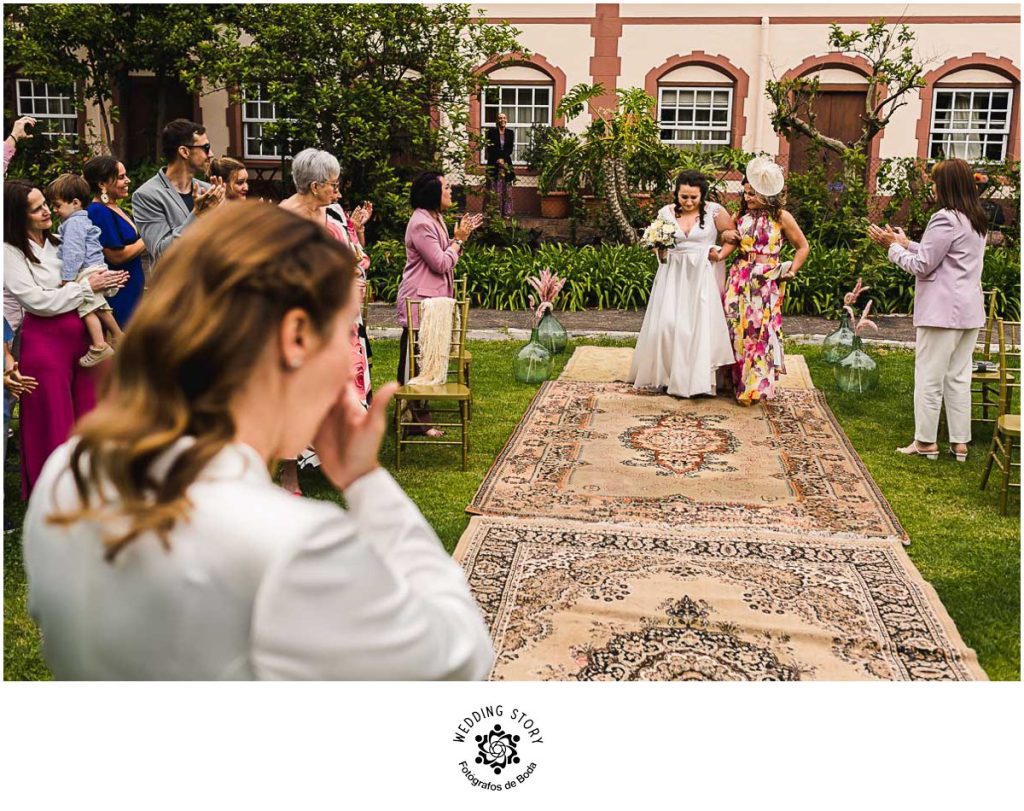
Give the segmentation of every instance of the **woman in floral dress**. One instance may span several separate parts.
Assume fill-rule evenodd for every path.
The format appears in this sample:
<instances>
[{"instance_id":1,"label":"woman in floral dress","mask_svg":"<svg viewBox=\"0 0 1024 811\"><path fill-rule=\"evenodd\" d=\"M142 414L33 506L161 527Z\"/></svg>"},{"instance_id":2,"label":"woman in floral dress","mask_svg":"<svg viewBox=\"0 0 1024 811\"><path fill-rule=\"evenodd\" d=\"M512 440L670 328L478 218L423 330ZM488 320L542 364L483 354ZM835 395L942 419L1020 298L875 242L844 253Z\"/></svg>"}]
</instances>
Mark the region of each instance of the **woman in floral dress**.
<instances>
[{"instance_id":1,"label":"woman in floral dress","mask_svg":"<svg viewBox=\"0 0 1024 811\"><path fill-rule=\"evenodd\" d=\"M782 170L769 158L757 158L749 163L743 185L743 196L735 234L728 234L734 244L738 241L740 257L732 265L725 295L725 312L737 361L733 369L733 380L737 402L745 406L774 397L776 380L785 369L782 341L782 299L779 284L795 275L809 253L808 243L799 226L790 213L782 209L784 184ZM779 255L786 241L796 249L791 266L785 271ZM731 245L720 251L723 258L731 252Z\"/></svg>"}]
</instances>

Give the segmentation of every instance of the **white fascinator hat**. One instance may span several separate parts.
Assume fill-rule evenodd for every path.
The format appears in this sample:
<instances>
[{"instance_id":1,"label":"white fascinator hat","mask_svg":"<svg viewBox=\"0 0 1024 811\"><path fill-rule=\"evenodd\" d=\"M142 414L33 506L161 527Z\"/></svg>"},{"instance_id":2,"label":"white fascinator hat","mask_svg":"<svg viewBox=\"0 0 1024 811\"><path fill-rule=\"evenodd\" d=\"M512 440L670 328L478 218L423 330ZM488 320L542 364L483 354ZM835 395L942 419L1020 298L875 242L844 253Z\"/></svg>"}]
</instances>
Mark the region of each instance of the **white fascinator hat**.
<instances>
[{"instance_id":1,"label":"white fascinator hat","mask_svg":"<svg viewBox=\"0 0 1024 811\"><path fill-rule=\"evenodd\" d=\"M774 197L782 192L785 182L782 170L771 157L763 156L753 159L747 165L745 174L748 182L756 193L765 197Z\"/></svg>"}]
</instances>

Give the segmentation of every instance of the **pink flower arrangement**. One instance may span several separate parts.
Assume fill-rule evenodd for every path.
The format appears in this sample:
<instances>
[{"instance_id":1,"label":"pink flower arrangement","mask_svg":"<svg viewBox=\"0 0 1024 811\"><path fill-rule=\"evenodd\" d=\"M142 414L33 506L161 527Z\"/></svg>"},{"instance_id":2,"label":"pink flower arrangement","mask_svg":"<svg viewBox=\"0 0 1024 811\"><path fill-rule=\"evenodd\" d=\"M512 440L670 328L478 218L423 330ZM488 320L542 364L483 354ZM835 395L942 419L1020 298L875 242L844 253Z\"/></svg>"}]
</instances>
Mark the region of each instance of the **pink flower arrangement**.
<instances>
[{"instance_id":1,"label":"pink flower arrangement","mask_svg":"<svg viewBox=\"0 0 1024 811\"><path fill-rule=\"evenodd\" d=\"M863 330L869 327L877 332L878 328L877 324L868 318L873 302L869 301L865 307L861 315L854 328L854 333L858 336L862 336ZM851 319L857 319L852 306L847 305L843 308L850 314Z\"/></svg>"},{"instance_id":2,"label":"pink flower arrangement","mask_svg":"<svg viewBox=\"0 0 1024 811\"><path fill-rule=\"evenodd\" d=\"M853 290L844 295L844 308L849 315L852 321L857 321L853 331L858 337L862 336L864 330L868 328L878 331L878 327L876 323L868 318L873 302L869 300L863 311L859 320L857 320L855 312L853 308L859 296L871 288L862 285L862 281L859 277Z\"/></svg>"},{"instance_id":3,"label":"pink flower arrangement","mask_svg":"<svg viewBox=\"0 0 1024 811\"><path fill-rule=\"evenodd\" d=\"M553 310L553 302L565 284L565 280L552 273L549 268L545 268L538 277L527 277L527 281L537 294L539 302L535 300L533 295L528 295L528 302L535 315L536 323L539 323L545 312Z\"/></svg>"},{"instance_id":4,"label":"pink flower arrangement","mask_svg":"<svg viewBox=\"0 0 1024 811\"><path fill-rule=\"evenodd\" d=\"M862 285L862 279L858 278L853 290L844 295L843 301L846 309L848 309L854 305L861 294L871 288ZM851 318L853 315L852 310L851 312Z\"/></svg>"}]
</instances>

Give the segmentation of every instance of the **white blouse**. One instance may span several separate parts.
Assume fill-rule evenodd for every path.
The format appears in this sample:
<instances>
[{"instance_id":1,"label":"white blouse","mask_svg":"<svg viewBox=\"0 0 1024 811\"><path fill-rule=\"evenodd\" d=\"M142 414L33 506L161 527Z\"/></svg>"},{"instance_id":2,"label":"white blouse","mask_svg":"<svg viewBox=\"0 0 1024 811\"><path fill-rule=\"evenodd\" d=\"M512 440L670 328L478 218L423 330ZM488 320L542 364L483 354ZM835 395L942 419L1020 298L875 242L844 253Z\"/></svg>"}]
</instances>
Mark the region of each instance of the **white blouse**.
<instances>
[{"instance_id":1,"label":"white blouse","mask_svg":"<svg viewBox=\"0 0 1024 811\"><path fill-rule=\"evenodd\" d=\"M76 508L78 501L68 466L73 439L56 450L45 465L30 501L24 529L24 557L28 580L29 609L42 630L44 657L56 678L97 680L334 679L376 680L482 679L494 659L489 634L460 568L445 551L420 512L386 471L379 469L357 480L345 491L349 511L332 503L298 498L274 485L258 452L242 443L226 447L187 491L194 509L171 530L169 551L149 532L122 549L112 564L105 561L98 525L81 521L68 530L46 523L54 508ZM153 469L159 477L179 448L195 440L182 439Z\"/></svg>"},{"instance_id":2,"label":"white blouse","mask_svg":"<svg viewBox=\"0 0 1024 811\"><path fill-rule=\"evenodd\" d=\"M86 292L84 286L77 282L69 282L63 285L61 275L62 263L58 256L58 246L47 240L42 247L32 242L32 248L40 262L30 262L21 249L4 242L4 286L17 300L26 311L40 316L49 317L76 310L82 303Z\"/></svg>"}]
</instances>

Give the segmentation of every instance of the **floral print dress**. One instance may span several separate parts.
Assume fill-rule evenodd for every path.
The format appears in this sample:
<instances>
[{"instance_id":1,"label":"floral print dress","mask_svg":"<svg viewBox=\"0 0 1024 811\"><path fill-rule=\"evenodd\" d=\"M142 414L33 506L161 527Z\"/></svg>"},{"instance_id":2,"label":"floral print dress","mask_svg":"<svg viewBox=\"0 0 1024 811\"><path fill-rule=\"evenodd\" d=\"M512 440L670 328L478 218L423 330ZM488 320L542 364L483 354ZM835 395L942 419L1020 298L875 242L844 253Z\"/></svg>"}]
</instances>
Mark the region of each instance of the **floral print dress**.
<instances>
[{"instance_id":1,"label":"floral print dress","mask_svg":"<svg viewBox=\"0 0 1024 811\"><path fill-rule=\"evenodd\" d=\"M741 404L749 404L774 397L776 380L785 369L781 330L782 322L782 299L779 287L780 255L784 242L781 223L766 212L748 212L736 223L741 239L739 251L741 255L732 265L725 294L725 312L737 361L733 369L733 379L737 401ZM755 262L751 255L760 255Z\"/></svg>"}]
</instances>

